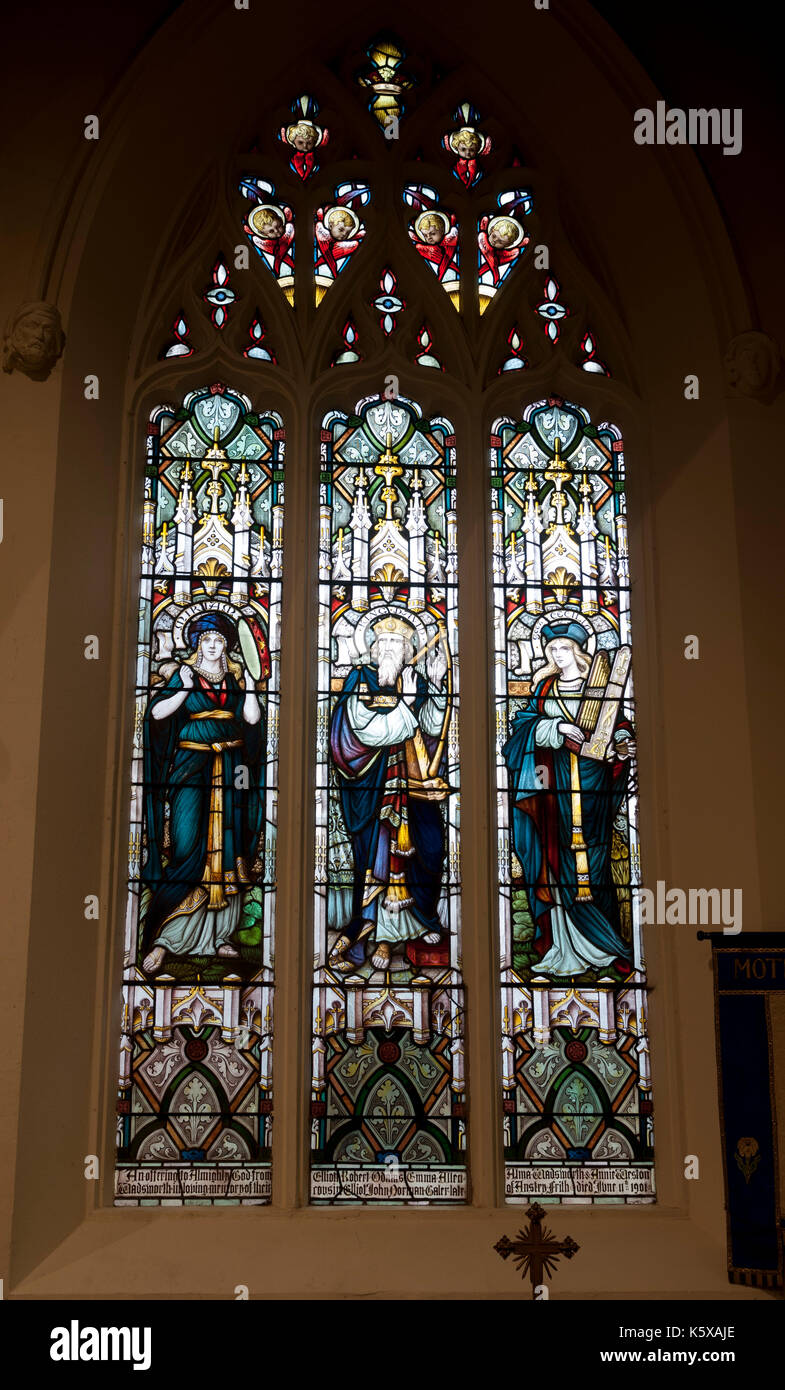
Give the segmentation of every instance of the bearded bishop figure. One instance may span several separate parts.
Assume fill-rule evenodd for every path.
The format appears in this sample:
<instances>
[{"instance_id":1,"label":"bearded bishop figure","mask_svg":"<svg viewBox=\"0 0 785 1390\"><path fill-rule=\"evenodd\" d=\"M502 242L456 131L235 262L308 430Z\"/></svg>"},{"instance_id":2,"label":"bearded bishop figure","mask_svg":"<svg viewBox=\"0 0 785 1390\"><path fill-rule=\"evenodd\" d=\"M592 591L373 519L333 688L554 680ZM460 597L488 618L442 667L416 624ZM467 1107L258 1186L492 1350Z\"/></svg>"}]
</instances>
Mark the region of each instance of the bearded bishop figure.
<instances>
[{"instance_id":1,"label":"bearded bishop figure","mask_svg":"<svg viewBox=\"0 0 785 1390\"><path fill-rule=\"evenodd\" d=\"M391 613L375 623L369 661L353 669L346 678L332 717L330 736L332 755L338 777L343 818L352 841L354 864L351 918L342 927L330 957L330 965L342 971L355 970L364 963L369 946L374 969L387 968L394 950L418 939L430 947L440 944L443 930L438 911L445 851L445 829L440 803L450 790L443 778L448 695L442 688L448 668L443 638L427 658L426 675L415 669L416 633L405 618Z\"/></svg>"}]
</instances>

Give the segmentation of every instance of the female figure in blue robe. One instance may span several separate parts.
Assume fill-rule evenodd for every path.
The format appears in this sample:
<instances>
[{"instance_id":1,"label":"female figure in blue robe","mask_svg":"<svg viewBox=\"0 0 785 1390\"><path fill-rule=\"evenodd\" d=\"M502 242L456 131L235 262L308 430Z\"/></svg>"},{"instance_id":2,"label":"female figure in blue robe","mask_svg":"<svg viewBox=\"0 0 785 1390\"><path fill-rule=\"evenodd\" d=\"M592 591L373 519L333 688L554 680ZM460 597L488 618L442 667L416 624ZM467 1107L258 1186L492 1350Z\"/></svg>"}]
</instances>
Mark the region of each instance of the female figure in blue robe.
<instances>
[{"instance_id":1,"label":"female figure in blue robe","mask_svg":"<svg viewBox=\"0 0 785 1390\"><path fill-rule=\"evenodd\" d=\"M150 701L144 720L144 759L147 855L141 878L151 893L145 913L145 934L148 946L142 967L147 975L160 971L166 955L238 957L230 940L240 923L243 890L253 883L253 867L264 816L264 725L262 708L249 673L227 655L236 643L236 629L225 615L210 610L191 622L187 636L192 653ZM163 844L168 803L168 845Z\"/></svg>"},{"instance_id":2,"label":"female figure in blue robe","mask_svg":"<svg viewBox=\"0 0 785 1390\"><path fill-rule=\"evenodd\" d=\"M575 724L591 662L584 650L589 635L580 624L572 621L544 626L542 634L547 665L535 675L535 685L526 707L514 716L512 734L502 750L508 772L514 852L520 864L535 929L534 946L538 954L537 973L568 978L591 970L606 971L613 966L623 977L630 973L629 948L621 936L619 907L611 867L613 821L626 795L633 742L629 723L619 720L606 760L578 756L582 834L586 849L590 897L579 891L573 820L572 758L586 736Z\"/></svg>"}]
</instances>

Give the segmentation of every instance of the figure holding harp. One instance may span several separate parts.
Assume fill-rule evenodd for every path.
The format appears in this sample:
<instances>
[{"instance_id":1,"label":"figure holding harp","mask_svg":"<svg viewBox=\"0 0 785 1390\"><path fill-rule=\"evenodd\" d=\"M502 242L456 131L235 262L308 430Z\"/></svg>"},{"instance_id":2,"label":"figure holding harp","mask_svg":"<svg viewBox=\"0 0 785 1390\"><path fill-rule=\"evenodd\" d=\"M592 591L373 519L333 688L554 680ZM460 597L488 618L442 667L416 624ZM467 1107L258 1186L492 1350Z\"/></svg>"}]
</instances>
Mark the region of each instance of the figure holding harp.
<instances>
[{"instance_id":1,"label":"figure holding harp","mask_svg":"<svg viewBox=\"0 0 785 1390\"><path fill-rule=\"evenodd\" d=\"M437 947L444 931L438 911L445 854L445 828L441 805L450 790L444 777L446 737L450 714L450 656L445 627L439 622L437 631L419 650L417 629L404 608L389 608L375 620L368 660L354 667L346 677L332 716L330 741L344 821L352 843L354 864L351 915L341 928L330 957L330 965L341 971L355 970L365 962L367 946L372 947L371 964L378 970L389 966L393 950L415 939Z\"/></svg>"},{"instance_id":2,"label":"figure holding harp","mask_svg":"<svg viewBox=\"0 0 785 1390\"><path fill-rule=\"evenodd\" d=\"M568 614L545 624L540 633L546 665L537 670L528 703L514 716L512 733L502 751L508 771L512 816L512 840L534 923L537 973L554 977L572 977L588 970L615 971L623 978L630 973L629 948L621 937L620 915L611 862L614 819L625 798L634 743L631 724L621 716L621 703L629 665L629 647L619 647L614 654L598 650L592 663L587 653L590 630Z\"/></svg>"}]
</instances>

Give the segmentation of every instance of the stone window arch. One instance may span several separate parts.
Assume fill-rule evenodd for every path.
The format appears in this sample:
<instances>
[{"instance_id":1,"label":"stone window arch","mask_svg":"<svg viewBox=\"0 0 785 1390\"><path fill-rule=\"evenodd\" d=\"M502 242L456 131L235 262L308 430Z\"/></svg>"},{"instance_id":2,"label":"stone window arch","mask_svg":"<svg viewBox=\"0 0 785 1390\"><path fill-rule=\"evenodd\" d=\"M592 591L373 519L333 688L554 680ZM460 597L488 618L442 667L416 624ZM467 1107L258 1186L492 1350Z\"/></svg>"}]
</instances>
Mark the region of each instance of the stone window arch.
<instances>
[{"instance_id":1,"label":"stone window arch","mask_svg":"<svg viewBox=\"0 0 785 1390\"><path fill-rule=\"evenodd\" d=\"M511 278L494 306L456 335L456 311L429 268L412 257L404 209L389 193L384 263L397 269L406 250L407 330L388 352L367 304L379 283L369 237L296 344L290 307L272 282L262 304L244 303L244 320L260 310L279 366L243 357L249 329L232 310L226 329L216 332L202 299L216 261L240 239L226 219L237 170L226 170L227 149L247 168L259 106L254 93L255 56L241 52L230 76L213 58L230 20L216 12L196 33L184 9L166 24L128 74L91 170L78 166L41 274L42 296L58 300L70 337L63 375L55 504L62 521L53 543L45 661L93 731L88 747L75 724L64 742L52 710L44 709L19 1155L19 1274L32 1290L56 1290L60 1274L46 1262L55 1235L71 1252L70 1284L149 1288L149 1213L110 1212L111 1118L118 1014L104 1021L100 1001L116 996L118 890L124 833L129 639L143 433L150 411L162 401L224 378L287 422L288 540L292 555L316 554L315 440L323 414L380 389L380 366L389 367L428 414L445 413L464 440L461 557L470 591L461 619L463 650L489 652L486 449L494 419L522 409L521 371L497 376L514 323L531 304L535 283L520 270L520 299ZM538 193L554 265L572 313L554 356L544 334L527 370L525 402L559 394L620 425L637 465L630 483L641 720L642 831L653 877L679 873L675 770L690 731L666 725L658 692L678 694L680 673L664 643L680 618L675 576L690 560L679 552L664 579L657 560L665 537L711 482L718 513L711 545L724 553L734 528L728 450L722 440L705 451L693 425L669 414L663 367L677 321L705 379L719 383L725 341L748 327L746 307L719 216L696 172L674 175L655 153L647 169L652 204L668 207L670 236L656 300L641 287L640 260L656 247L645 205L629 194L641 167L631 155L628 115L602 56L590 56L588 24L562 30L562 129L554 129L545 76L533 69L526 103L521 101L513 65L490 34L481 36L471 63L448 41L454 89L444 107L470 96L489 121L513 124L521 150L538 152ZM479 925L495 915L488 689L485 658L467 664L463 717L474 733L462 762L466 840L486 847L464 879L464 915L478 925L465 939L469 1070L475 1090L470 1147L473 1198L464 1213L438 1214L440 1242L433 1242L431 1213L317 1213L304 1207L307 1119L295 1102L277 1120L272 1207L263 1213L268 1271L258 1264L258 1288L316 1289L324 1279L318 1245L329 1222L337 1292L355 1288L346 1243L359 1238L369 1269L383 1233L389 1291L409 1288L414 1248L423 1289L456 1294L476 1286L506 1292L510 1272L492 1251L505 1223L494 1077L498 1077L494 946ZM611 1251L632 1240L685 1256L672 1265L673 1288L723 1286L711 1260L723 1234L720 1175L686 1185L680 1166L699 1125L716 1125L715 1100L698 1080L710 1051L703 1029L711 1013L709 986L670 945L651 933L652 1031L660 1051L660 1207L631 1209L613 1223L597 1211L569 1210L570 1232L597 1253L560 1276L572 1295L614 1279ZM292 790L278 826L289 857L280 883L278 975L277 1086L293 1103L304 1074L309 897L313 880L309 772L314 716L303 651L315 627L313 586L304 579L285 597L282 685L293 691L288 733L281 735L281 782ZM276 110L324 77L316 59L292 59L285 36L269 32L266 38L265 106ZM89 883L111 907L76 970L72 940L51 942L58 901L84 899ZM181 72L188 55L211 74L211 100L191 104L187 120L175 120L154 75L160 61ZM53 1060L39 1039L55 1003L52 969L74 999L91 993L66 1059ZM37 1145L34 1097L51 1071L71 1101L54 1160ZM581 92L590 78L619 173L598 198L600 157L581 136ZM69 643L86 623L72 612L76 592L111 654L88 689ZM253 1216L210 1267L210 1291L234 1286L232 1259L263 1244ZM376 340L376 352L357 364L329 367L350 313L364 347ZM134 1252L122 1273L99 1232L123 1221ZM195 353L161 361L158 355L183 314ZM583 370L579 345L591 331L612 379ZM413 364L422 321L446 372ZM418 16L409 48L440 54L440 37ZM103 1156L103 1184L86 1188L79 1170L83 1151ZM90 415L82 384L90 369L100 371L101 395ZM175 1214L152 1221L155 1249L166 1250ZM98 1232L96 1250L79 1272L82 1226ZM184 1261L176 1287L191 1289L185 1256L196 1222L180 1227ZM464 193L442 165L445 205L459 206ZM77 774L83 794L68 826L65 793ZM741 658L742 631L731 623L725 656ZM722 578L732 611L739 574L727 563ZM363 49L347 31L335 37L335 53ZM673 999L672 980L693 1002L689 1020ZM695 314L686 325L677 312L689 285ZM310 270L304 257L295 272L296 301ZM739 772L739 802L752 797L745 773ZM73 524L90 538L85 548L73 547ZM521 35L532 34L536 16L520 15ZM402 149L381 149L392 161L413 158ZM718 845L722 827L700 832ZM701 1237L682 1242L680 1224ZM325 75L323 108L332 98ZM709 761L699 771L710 787Z\"/></svg>"}]
</instances>

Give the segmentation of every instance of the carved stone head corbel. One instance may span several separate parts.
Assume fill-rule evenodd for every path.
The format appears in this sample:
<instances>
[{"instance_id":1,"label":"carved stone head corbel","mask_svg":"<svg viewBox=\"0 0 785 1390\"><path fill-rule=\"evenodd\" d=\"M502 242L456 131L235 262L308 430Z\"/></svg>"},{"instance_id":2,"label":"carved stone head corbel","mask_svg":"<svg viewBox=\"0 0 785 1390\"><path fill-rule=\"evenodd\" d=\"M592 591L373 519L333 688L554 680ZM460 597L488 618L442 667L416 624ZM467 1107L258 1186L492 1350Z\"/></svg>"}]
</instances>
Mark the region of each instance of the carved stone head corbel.
<instances>
[{"instance_id":1,"label":"carved stone head corbel","mask_svg":"<svg viewBox=\"0 0 785 1390\"><path fill-rule=\"evenodd\" d=\"M778 344L767 334L757 331L749 331L733 337L725 354L724 360L727 384L732 394L739 395L765 403L770 402L776 393L781 369L781 356Z\"/></svg>"},{"instance_id":2,"label":"carved stone head corbel","mask_svg":"<svg viewBox=\"0 0 785 1390\"><path fill-rule=\"evenodd\" d=\"M8 373L17 370L28 376L31 380L42 381L47 379L63 351L65 339L58 308L48 303L37 301L23 304L10 317L5 328L3 343L3 370Z\"/></svg>"}]
</instances>

